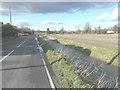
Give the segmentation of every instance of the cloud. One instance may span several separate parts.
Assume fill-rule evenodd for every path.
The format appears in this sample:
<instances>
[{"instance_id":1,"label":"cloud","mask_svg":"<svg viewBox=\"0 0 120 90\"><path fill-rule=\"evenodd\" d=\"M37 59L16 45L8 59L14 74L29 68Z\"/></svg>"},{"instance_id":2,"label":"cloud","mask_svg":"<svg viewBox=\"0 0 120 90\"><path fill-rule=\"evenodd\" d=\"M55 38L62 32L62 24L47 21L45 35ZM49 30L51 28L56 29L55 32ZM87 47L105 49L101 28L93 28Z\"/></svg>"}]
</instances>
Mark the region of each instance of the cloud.
<instances>
[{"instance_id":1,"label":"cloud","mask_svg":"<svg viewBox=\"0 0 120 90\"><path fill-rule=\"evenodd\" d=\"M98 21L117 21L118 20L118 15L120 15L120 14L117 13L120 12L120 11L118 11L118 7L117 7L112 11L112 13L110 14L109 13L105 12L100 15L97 18ZM120 9L119 10L120 10Z\"/></svg>"},{"instance_id":2,"label":"cloud","mask_svg":"<svg viewBox=\"0 0 120 90\"><path fill-rule=\"evenodd\" d=\"M63 24L63 22L59 21L54 21L46 20L42 22L42 24L47 25L47 24L56 25Z\"/></svg>"},{"instance_id":3,"label":"cloud","mask_svg":"<svg viewBox=\"0 0 120 90\"><path fill-rule=\"evenodd\" d=\"M60 27L54 26L49 26L49 28L51 31L56 30L58 31L62 29L60 28L64 28L65 31L75 31L82 28L82 26L78 24L67 24L65 25L61 25ZM41 30L45 30L46 32L46 27L42 27L44 28Z\"/></svg>"},{"instance_id":4,"label":"cloud","mask_svg":"<svg viewBox=\"0 0 120 90\"><path fill-rule=\"evenodd\" d=\"M2 7L3 9L7 9L8 10L10 6L11 6L12 10L12 13L16 15L16 14L25 13L39 13L43 14L52 13L72 13L76 11L84 11L90 9L94 9L107 8L114 4L112 1L112 3L102 2L97 3L99 2L2 2ZM2 13L3 15L7 15L10 13L7 11L7 12L3 10Z\"/></svg>"},{"instance_id":5,"label":"cloud","mask_svg":"<svg viewBox=\"0 0 120 90\"><path fill-rule=\"evenodd\" d=\"M102 21L106 21L109 17L110 15L106 12L103 13L97 17L97 20Z\"/></svg>"},{"instance_id":6,"label":"cloud","mask_svg":"<svg viewBox=\"0 0 120 90\"><path fill-rule=\"evenodd\" d=\"M18 21L14 21L13 24L14 25L20 27L28 27L33 25L33 24L27 21L21 20L16 20Z\"/></svg>"},{"instance_id":7,"label":"cloud","mask_svg":"<svg viewBox=\"0 0 120 90\"><path fill-rule=\"evenodd\" d=\"M75 31L81 28L82 26L78 24L72 24L68 25L65 25L63 28L67 31Z\"/></svg>"},{"instance_id":8,"label":"cloud","mask_svg":"<svg viewBox=\"0 0 120 90\"><path fill-rule=\"evenodd\" d=\"M111 22L112 21L114 21L118 20L118 7L114 9L110 17Z\"/></svg>"}]
</instances>

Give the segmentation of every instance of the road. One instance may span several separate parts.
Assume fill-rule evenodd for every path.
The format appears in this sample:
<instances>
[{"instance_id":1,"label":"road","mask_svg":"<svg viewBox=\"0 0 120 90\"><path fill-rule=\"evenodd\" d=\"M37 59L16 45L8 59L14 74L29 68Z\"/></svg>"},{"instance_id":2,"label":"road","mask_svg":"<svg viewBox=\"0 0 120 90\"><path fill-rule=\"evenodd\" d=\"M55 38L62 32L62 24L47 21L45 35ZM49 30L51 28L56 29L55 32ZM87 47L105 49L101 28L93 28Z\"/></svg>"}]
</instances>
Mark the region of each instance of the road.
<instances>
[{"instance_id":1,"label":"road","mask_svg":"<svg viewBox=\"0 0 120 90\"><path fill-rule=\"evenodd\" d=\"M36 41L35 36L31 35L32 36L23 36L13 40L3 43L2 48L2 60L1 58L0 63L2 63L2 70L1 68L0 72L2 72L2 88L51 88L51 83L50 79L49 70L48 72L46 71L47 65L45 65L45 63L42 57L38 48L37 39Z\"/></svg>"}]
</instances>

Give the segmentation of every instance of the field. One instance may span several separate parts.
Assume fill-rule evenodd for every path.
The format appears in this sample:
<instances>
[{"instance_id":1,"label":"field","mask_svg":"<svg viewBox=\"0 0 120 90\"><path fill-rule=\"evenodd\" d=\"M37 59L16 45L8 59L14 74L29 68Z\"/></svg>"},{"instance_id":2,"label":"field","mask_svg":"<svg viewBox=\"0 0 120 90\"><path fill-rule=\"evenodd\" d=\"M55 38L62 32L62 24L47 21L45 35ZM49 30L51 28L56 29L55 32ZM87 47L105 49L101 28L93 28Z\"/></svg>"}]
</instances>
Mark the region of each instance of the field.
<instances>
[{"instance_id":1,"label":"field","mask_svg":"<svg viewBox=\"0 0 120 90\"><path fill-rule=\"evenodd\" d=\"M72 34L74 35L70 34L66 34L60 35L60 34L56 36L61 37L62 37L66 39L75 40L73 41L87 42L94 44L98 44L99 45L108 47L117 48L118 46L118 34L103 34L97 35L98 34L93 35L95 34L90 35L89 33L88 35L82 34L84 35L80 34L82 35L78 34Z\"/></svg>"},{"instance_id":2,"label":"field","mask_svg":"<svg viewBox=\"0 0 120 90\"><path fill-rule=\"evenodd\" d=\"M48 38L54 40L56 40L57 39L61 44L66 45L71 45L78 46L89 49L91 52L90 56L96 58L105 62L106 63L110 62L118 53L118 36L117 34L107 35L92 35L86 34L88 35L74 34L64 34L62 35L58 34L56 35L48 35ZM115 58L114 62L112 62L112 65L117 66L118 66L118 58L119 57Z\"/></svg>"}]
</instances>

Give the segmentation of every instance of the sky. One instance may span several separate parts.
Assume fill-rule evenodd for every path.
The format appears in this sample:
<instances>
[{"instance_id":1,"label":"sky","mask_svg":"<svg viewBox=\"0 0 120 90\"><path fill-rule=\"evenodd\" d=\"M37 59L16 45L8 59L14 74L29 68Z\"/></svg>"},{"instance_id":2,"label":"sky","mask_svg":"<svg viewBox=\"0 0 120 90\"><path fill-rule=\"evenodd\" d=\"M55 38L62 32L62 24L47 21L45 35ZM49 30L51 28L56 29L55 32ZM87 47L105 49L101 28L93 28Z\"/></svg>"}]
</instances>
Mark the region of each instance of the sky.
<instances>
[{"instance_id":1,"label":"sky","mask_svg":"<svg viewBox=\"0 0 120 90\"><path fill-rule=\"evenodd\" d=\"M75 31L79 29L83 30L85 26L85 23L89 22L92 28L100 26L103 28L107 28L112 27L117 24L118 24L118 3L116 2L76 2L23 2L4 2L3 4L2 2L2 7L0 7L0 21L7 23L9 22L9 7L11 7L12 17L12 24L17 26L20 27L28 27L32 29L37 30L46 31L48 27L51 30L61 30L61 28L64 28L64 30L69 31Z\"/></svg>"}]
</instances>

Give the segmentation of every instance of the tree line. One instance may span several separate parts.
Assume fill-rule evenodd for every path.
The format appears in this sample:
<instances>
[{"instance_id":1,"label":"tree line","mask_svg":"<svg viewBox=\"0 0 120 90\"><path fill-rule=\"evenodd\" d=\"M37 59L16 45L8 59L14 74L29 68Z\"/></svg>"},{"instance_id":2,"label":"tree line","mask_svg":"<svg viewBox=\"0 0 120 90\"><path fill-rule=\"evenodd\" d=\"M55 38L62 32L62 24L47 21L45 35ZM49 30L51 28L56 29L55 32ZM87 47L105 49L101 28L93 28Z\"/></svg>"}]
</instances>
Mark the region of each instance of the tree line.
<instances>
[{"instance_id":1,"label":"tree line","mask_svg":"<svg viewBox=\"0 0 120 90\"><path fill-rule=\"evenodd\" d=\"M64 29L62 26L61 30L57 31L58 30L50 30L48 27L46 33L49 34L107 34L107 31L112 31L117 34L118 32L119 34L120 29L119 31L120 27L119 29L118 25L114 25L113 27L101 29L103 28L101 26L95 27L93 28L95 29L92 29L90 24L88 21L87 24L86 22L83 30L79 29L78 29L75 31L68 31L64 30Z\"/></svg>"}]
</instances>

